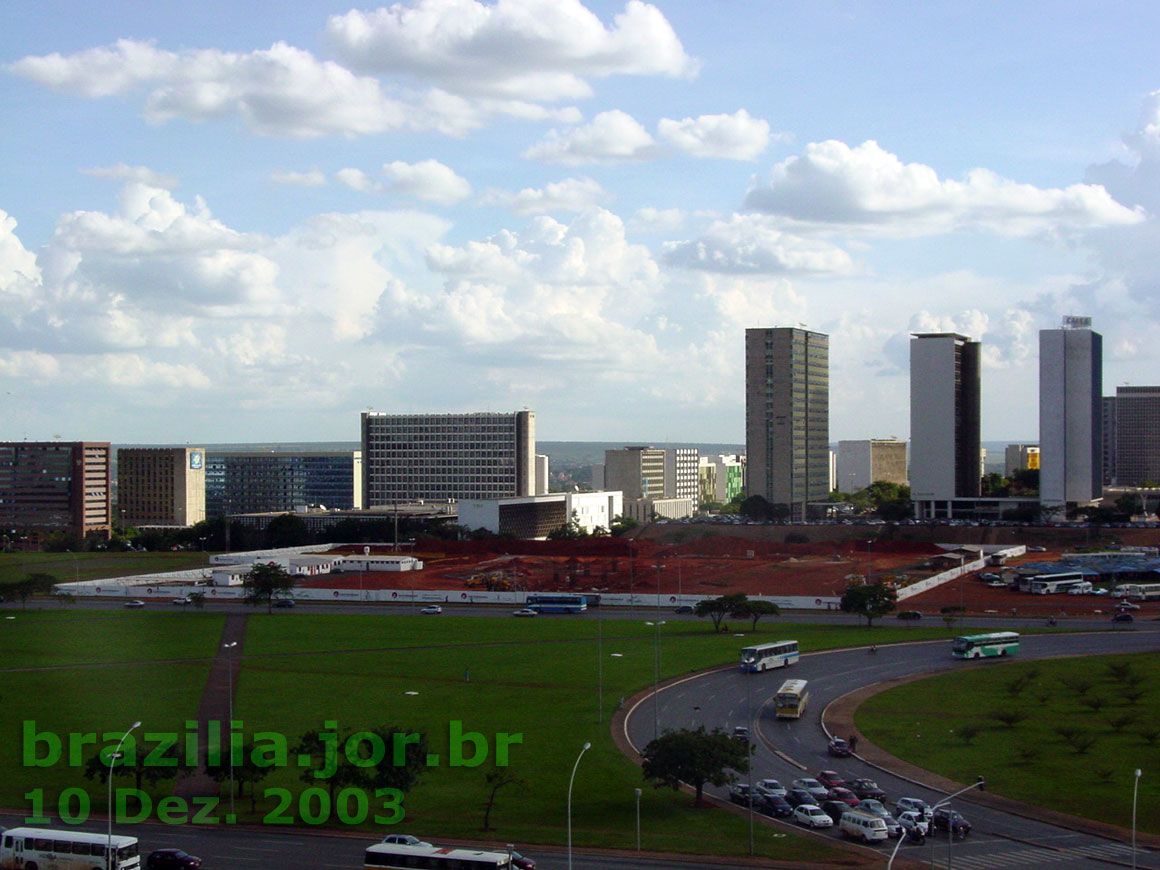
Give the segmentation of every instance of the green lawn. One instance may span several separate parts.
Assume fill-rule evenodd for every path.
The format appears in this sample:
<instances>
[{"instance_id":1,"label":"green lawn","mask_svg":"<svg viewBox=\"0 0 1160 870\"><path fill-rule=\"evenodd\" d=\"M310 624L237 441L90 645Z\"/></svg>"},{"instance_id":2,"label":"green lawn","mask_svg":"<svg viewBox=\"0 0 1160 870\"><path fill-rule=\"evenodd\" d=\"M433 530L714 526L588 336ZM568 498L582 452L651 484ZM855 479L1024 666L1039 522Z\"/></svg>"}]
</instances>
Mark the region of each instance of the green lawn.
<instances>
[{"instance_id":1,"label":"green lawn","mask_svg":"<svg viewBox=\"0 0 1160 870\"><path fill-rule=\"evenodd\" d=\"M0 553L0 586L17 582L32 573L46 573L55 576L59 582L112 578L131 575L183 570L209 565L208 554L196 552L124 552L92 552L70 553L18 552L14 553Z\"/></svg>"},{"instance_id":2,"label":"green lawn","mask_svg":"<svg viewBox=\"0 0 1160 870\"><path fill-rule=\"evenodd\" d=\"M1134 768L1145 771L1139 785L1139 829L1160 834L1160 787L1154 774L1160 770L1160 725L1155 716L1160 693L1160 656L1099 656L1083 658L1007 664L978 663L944 676L917 681L874 696L860 708L855 719L859 730L876 744L920 766L966 783L983 774L991 791L1033 804L1126 827L1130 826ZM1012 714L1008 723L994 717Z\"/></svg>"}]
</instances>

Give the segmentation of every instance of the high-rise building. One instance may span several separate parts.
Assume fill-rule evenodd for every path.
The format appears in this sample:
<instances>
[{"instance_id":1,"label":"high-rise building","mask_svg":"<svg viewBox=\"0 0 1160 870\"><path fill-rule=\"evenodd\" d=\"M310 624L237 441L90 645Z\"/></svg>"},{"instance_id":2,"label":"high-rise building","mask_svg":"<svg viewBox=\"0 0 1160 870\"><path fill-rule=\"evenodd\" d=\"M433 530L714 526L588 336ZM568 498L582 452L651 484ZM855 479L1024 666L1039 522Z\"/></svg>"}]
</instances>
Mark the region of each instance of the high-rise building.
<instances>
[{"instance_id":1,"label":"high-rise building","mask_svg":"<svg viewBox=\"0 0 1160 870\"><path fill-rule=\"evenodd\" d=\"M743 494L745 483L745 466L741 457L734 455L718 455L706 457L698 457L699 464L698 471L700 478L699 498L701 502L717 502L723 505L728 504L738 495Z\"/></svg>"},{"instance_id":2,"label":"high-rise building","mask_svg":"<svg viewBox=\"0 0 1160 870\"><path fill-rule=\"evenodd\" d=\"M174 448L122 448L117 451L117 500L118 518L122 524L133 526L190 526L206 519L205 448L178 447Z\"/></svg>"},{"instance_id":3,"label":"high-rise building","mask_svg":"<svg viewBox=\"0 0 1160 870\"><path fill-rule=\"evenodd\" d=\"M535 414L529 410L511 413L418 414L389 414L374 412L362 413L362 448L364 464L363 503L368 508L395 503L428 500L492 499L535 495Z\"/></svg>"},{"instance_id":4,"label":"high-rise building","mask_svg":"<svg viewBox=\"0 0 1160 870\"><path fill-rule=\"evenodd\" d=\"M95 532L107 536L111 533L110 446L109 442L0 442L0 529L18 532L62 532L80 538Z\"/></svg>"},{"instance_id":5,"label":"high-rise building","mask_svg":"<svg viewBox=\"0 0 1160 870\"><path fill-rule=\"evenodd\" d=\"M1102 446L1101 461L1103 486L1107 487L1115 484L1116 470L1116 397L1112 396L1101 397L1101 442Z\"/></svg>"},{"instance_id":6,"label":"high-rise building","mask_svg":"<svg viewBox=\"0 0 1160 870\"><path fill-rule=\"evenodd\" d=\"M358 451L292 452L209 452L206 459L205 493L206 511L208 517L278 511L290 511L310 505L345 510L361 508L362 454Z\"/></svg>"},{"instance_id":7,"label":"high-rise building","mask_svg":"<svg viewBox=\"0 0 1160 870\"><path fill-rule=\"evenodd\" d=\"M907 442L893 439L872 439L868 440L844 440L838 442L836 485L838 491L849 494L864 489L878 480L903 485L907 484Z\"/></svg>"},{"instance_id":8,"label":"high-rise building","mask_svg":"<svg viewBox=\"0 0 1160 870\"><path fill-rule=\"evenodd\" d=\"M699 455L697 448L665 448L665 498L691 499L696 506L699 497L698 474Z\"/></svg>"},{"instance_id":9,"label":"high-rise building","mask_svg":"<svg viewBox=\"0 0 1160 870\"><path fill-rule=\"evenodd\" d=\"M952 501L957 498L978 498L981 490L980 459L981 442L980 419L981 407L980 344L965 336L952 333L915 333L910 343L910 404L911 431L909 480L917 518L924 519L953 514Z\"/></svg>"},{"instance_id":10,"label":"high-rise building","mask_svg":"<svg viewBox=\"0 0 1160 870\"><path fill-rule=\"evenodd\" d=\"M787 505L792 520L806 519L809 503L826 501L830 484L828 335L797 328L752 328L745 332L747 493L751 496L758 495L775 505Z\"/></svg>"},{"instance_id":11,"label":"high-rise building","mask_svg":"<svg viewBox=\"0 0 1160 870\"><path fill-rule=\"evenodd\" d=\"M1137 487L1160 482L1160 386L1118 386L1116 390L1114 419L1115 469L1115 485Z\"/></svg>"},{"instance_id":12,"label":"high-rise building","mask_svg":"<svg viewBox=\"0 0 1160 870\"><path fill-rule=\"evenodd\" d=\"M1039 413L1041 462L1040 477L1040 502L1045 506L1060 507L1091 502L1102 494L1102 336L1092 330L1090 317L1065 317L1062 328L1040 331L1040 368Z\"/></svg>"},{"instance_id":13,"label":"high-rise building","mask_svg":"<svg viewBox=\"0 0 1160 870\"><path fill-rule=\"evenodd\" d=\"M604 489L608 491L620 491L626 501L630 499L661 499L666 497L670 487L666 487L666 449L647 446L628 446L622 449L605 450Z\"/></svg>"}]
</instances>

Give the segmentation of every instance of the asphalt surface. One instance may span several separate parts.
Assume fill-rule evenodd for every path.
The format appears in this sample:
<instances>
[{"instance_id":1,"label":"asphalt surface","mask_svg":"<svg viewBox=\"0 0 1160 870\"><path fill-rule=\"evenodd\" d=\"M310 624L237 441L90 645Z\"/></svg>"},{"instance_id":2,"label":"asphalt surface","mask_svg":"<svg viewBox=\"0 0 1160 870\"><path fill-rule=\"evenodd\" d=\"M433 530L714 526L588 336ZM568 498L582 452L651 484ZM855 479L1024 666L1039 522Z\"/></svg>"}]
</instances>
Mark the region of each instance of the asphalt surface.
<instances>
[{"instance_id":1,"label":"asphalt surface","mask_svg":"<svg viewBox=\"0 0 1160 870\"><path fill-rule=\"evenodd\" d=\"M733 668L685 680L642 697L625 721L630 742L640 748L664 728L747 726L757 739L751 779L776 778L788 787L791 780L831 768L848 780L858 777L874 778L889 796L888 809L900 796L920 797L933 806L947 795L856 759L830 758L821 714L829 703L867 684L958 668L1003 667L999 660L960 661L951 658L948 641L882 647L873 655L864 649L807 655L790 668L749 675ZM1033 808L1029 818L970 802L970 792L952 803L973 824L972 834L951 844L931 836L925 846L903 844L898 854L938 866L973 870L1073 868L1132 866L1132 851L1128 841L1096 836L1036 819ZM1154 652L1160 649L1160 630L1139 624L1136 630L1073 635L1023 636L1019 659L1124 652ZM776 720L767 705L783 679L791 677L809 680L811 697L807 714L800 720ZM1160 853L1138 848L1135 867L1160 870ZM887 856L894 848L895 840L873 848ZM784 825L757 815L755 823ZM706 789L721 797L727 797L726 789ZM835 826L826 836L841 837Z\"/></svg>"}]
</instances>

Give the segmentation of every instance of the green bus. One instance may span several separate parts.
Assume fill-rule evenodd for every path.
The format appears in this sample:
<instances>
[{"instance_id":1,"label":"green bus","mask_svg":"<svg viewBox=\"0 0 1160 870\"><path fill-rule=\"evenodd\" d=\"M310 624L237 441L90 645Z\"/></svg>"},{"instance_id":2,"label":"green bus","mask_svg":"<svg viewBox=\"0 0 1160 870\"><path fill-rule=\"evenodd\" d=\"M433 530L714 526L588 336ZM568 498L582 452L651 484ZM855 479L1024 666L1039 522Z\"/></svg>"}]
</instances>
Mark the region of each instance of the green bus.
<instances>
[{"instance_id":1,"label":"green bus","mask_svg":"<svg viewBox=\"0 0 1160 870\"><path fill-rule=\"evenodd\" d=\"M966 659L1010 655L1018 652L1020 637L1018 633L1012 632L999 632L995 633L956 637L952 645L952 657Z\"/></svg>"}]
</instances>

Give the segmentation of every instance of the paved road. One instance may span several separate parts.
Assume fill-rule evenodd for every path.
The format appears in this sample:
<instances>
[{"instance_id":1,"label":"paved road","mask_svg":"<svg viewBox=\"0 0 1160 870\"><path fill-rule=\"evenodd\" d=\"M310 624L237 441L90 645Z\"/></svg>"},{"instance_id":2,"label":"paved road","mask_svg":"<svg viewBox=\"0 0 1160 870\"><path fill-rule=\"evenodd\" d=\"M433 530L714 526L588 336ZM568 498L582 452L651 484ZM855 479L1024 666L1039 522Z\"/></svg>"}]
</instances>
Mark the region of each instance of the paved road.
<instances>
[{"instance_id":1,"label":"paved road","mask_svg":"<svg viewBox=\"0 0 1160 870\"><path fill-rule=\"evenodd\" d=\"M861 686L910 675L947 669L1002 666L998 661L960 661L950 658L948 641L882 648L872 656L862 649L804 656L790 671L748 675L735 668L691 679L662 691L657 698L645 697L631 714L626 726L633 745L642 746L660 729L701 725L730 729L743 724L759 737L752 778L774 777L786 784L794 778L814 775L821 769L835 769L846 779L862 776L876 779L893 801L902 796L921 797L933 805L946 795L916 785L854 759L832 759L826 752L827 739L821 724L821 713L829 702ZM899 853L966 870L1082 868L1118 864L1130 867L1131 849L1127 844L1091 836L965 802L969 795L954 804L975 826L969 838L952 846L931 837L926 846L903 845ZM1019 655L1021 659L1112 652L1154 652L1160 649L1160 632L1151 627L1131 631L1070 635L1024 636ZM782 679L790 675L810 680L811 700L806 717L796 721L777 721L766 706ZM1160 870L1160 854L1140 850L1137 867ZM723 797L724 789L710 790ZM878 850L895 847L893 841Z\"/></svg>"}]
</instances>

